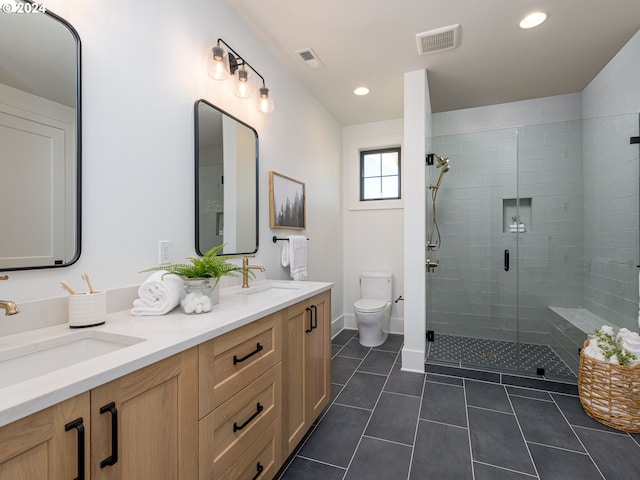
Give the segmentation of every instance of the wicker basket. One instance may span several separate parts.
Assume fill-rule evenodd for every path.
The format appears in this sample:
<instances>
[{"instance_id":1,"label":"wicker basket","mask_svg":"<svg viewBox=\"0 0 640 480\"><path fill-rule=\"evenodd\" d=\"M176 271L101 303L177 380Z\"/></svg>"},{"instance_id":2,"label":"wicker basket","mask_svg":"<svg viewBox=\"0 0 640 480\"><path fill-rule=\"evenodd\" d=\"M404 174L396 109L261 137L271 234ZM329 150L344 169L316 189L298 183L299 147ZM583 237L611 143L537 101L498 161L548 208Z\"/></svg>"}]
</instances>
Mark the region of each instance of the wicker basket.
<instances>
[{"instance_id":1,"label":"wicker basket","mask_svg":"<svg viewBox=\"0 0 640 480\"><path fill-rule=\"evenodd\" d=\"M618 430L633 433L640 433L640 365L632 367L612 364L592 358L584 353L589 341L587 340L580 354L580 363L578 379L578 387L580 400L585 411L588 415L603 424Z\"/></svg>"}]
</instances>

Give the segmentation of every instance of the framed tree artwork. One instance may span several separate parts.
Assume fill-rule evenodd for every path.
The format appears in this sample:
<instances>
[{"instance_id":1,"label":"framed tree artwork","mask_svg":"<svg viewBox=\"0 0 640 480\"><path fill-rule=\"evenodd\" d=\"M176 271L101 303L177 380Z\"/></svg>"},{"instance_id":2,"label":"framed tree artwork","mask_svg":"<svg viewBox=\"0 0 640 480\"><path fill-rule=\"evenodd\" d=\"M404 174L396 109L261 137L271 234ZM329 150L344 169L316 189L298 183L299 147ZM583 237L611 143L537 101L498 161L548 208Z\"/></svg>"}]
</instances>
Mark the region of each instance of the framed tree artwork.
<instances>
[{"instance_id":1,"label":"framed tree artwork","mask_svg":"<svg viewBox=\"0 0 640 480\"><path fill-rule=\"evenodd\" d=\"M270 228L274 229L276 228L297 229L302 230L306 228L306 214L305 185L306 184L270 170L269 175L270 218Z\"/></svg>"}]
</instances>

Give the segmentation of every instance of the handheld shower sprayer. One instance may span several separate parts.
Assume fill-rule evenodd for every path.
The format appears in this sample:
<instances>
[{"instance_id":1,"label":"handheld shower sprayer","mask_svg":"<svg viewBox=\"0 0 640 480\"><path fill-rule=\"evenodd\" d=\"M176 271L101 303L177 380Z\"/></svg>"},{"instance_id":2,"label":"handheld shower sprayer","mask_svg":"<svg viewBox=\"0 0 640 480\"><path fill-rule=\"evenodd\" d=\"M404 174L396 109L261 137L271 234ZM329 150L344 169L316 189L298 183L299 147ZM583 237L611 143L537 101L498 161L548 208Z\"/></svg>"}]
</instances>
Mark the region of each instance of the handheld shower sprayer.
<instances>
[{"instance_id":1,"label":"handheld shower sprayer","mask_svg":"<svg viewBox=\"0 0 640 480\"><path fill-rule=\"evenodd\" d=\"M435 185L431 185L429 188L433 190L437 190L440 186L444 175L446 173L450 170L449 158L444 158L436 154L433 154L436 159L437 159L437 163L436 168L442 168L441 172Z\"/></svg>"},{"instance_id":2,"label":"handheld shower sprayer","mask_svg":"<svg viewBox=\"0 0 640 480\"><path fill-rule=\"evenodd\" d=\"M432 202L432 229L428 235L427 244L427 248L434 251L440 249L441 239L440 232L437 223L436 201L438 189L439 189L445 173L449 171L451 167L449 163L449 158L445 158L435 154L431 154L437 161L436 168L442 168L438 178L436 184L428 187L431 191ZM434 242L434 232L436 236L436 238Z\"/></svg>"}]
</instances>

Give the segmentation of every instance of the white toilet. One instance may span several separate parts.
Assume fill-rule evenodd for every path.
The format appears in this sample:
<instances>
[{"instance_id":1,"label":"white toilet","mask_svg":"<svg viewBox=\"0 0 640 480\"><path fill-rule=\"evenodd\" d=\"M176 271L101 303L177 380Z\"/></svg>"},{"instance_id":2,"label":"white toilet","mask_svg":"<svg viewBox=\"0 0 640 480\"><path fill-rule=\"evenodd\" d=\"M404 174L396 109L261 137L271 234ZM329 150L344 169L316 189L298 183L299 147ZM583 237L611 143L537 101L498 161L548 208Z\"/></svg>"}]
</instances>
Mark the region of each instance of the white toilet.
<instances>
[{"instance_id":1,"label":"white toilet","mask_svg":"<svg viewBox=\"0 0 640 480\"><path fill-rule=\"evenodd\" d=\"M392 274L388 272L362 272L360 278L360 284L361 298L354 303L354 311L359 333L360 344L366 347L374 347L383 344L387 338L390 325L390 317L393 294L393 281Z\"/></svg>"}]
</instances>

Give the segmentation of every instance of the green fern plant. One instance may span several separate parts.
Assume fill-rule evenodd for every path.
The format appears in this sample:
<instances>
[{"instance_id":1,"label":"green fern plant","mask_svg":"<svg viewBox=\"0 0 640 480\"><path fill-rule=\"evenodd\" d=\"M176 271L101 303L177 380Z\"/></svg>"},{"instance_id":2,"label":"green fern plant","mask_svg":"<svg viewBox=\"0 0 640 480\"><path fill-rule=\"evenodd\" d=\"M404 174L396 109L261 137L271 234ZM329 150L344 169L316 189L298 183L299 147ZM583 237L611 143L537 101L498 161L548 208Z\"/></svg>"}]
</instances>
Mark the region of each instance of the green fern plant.
<instances>
[{"instance_id":1,"label":"green fern plant","mask_svg":"<svg viewBox=\"0 0 640 480\"><path fill-rule=\"evenodd\" d=\"M242 267L228 262L229 259L237 257L232 255L217 255L227 244L221 244L209 250L201 257L186 257L190 263L185 263L166 265L162 265L143 270L142 272L165 270L169 273L175 274L187 279L197 279L216 278L216 284L220 277L225 276L234 276L242 271Z\"/></svg>"}]
</instances>

